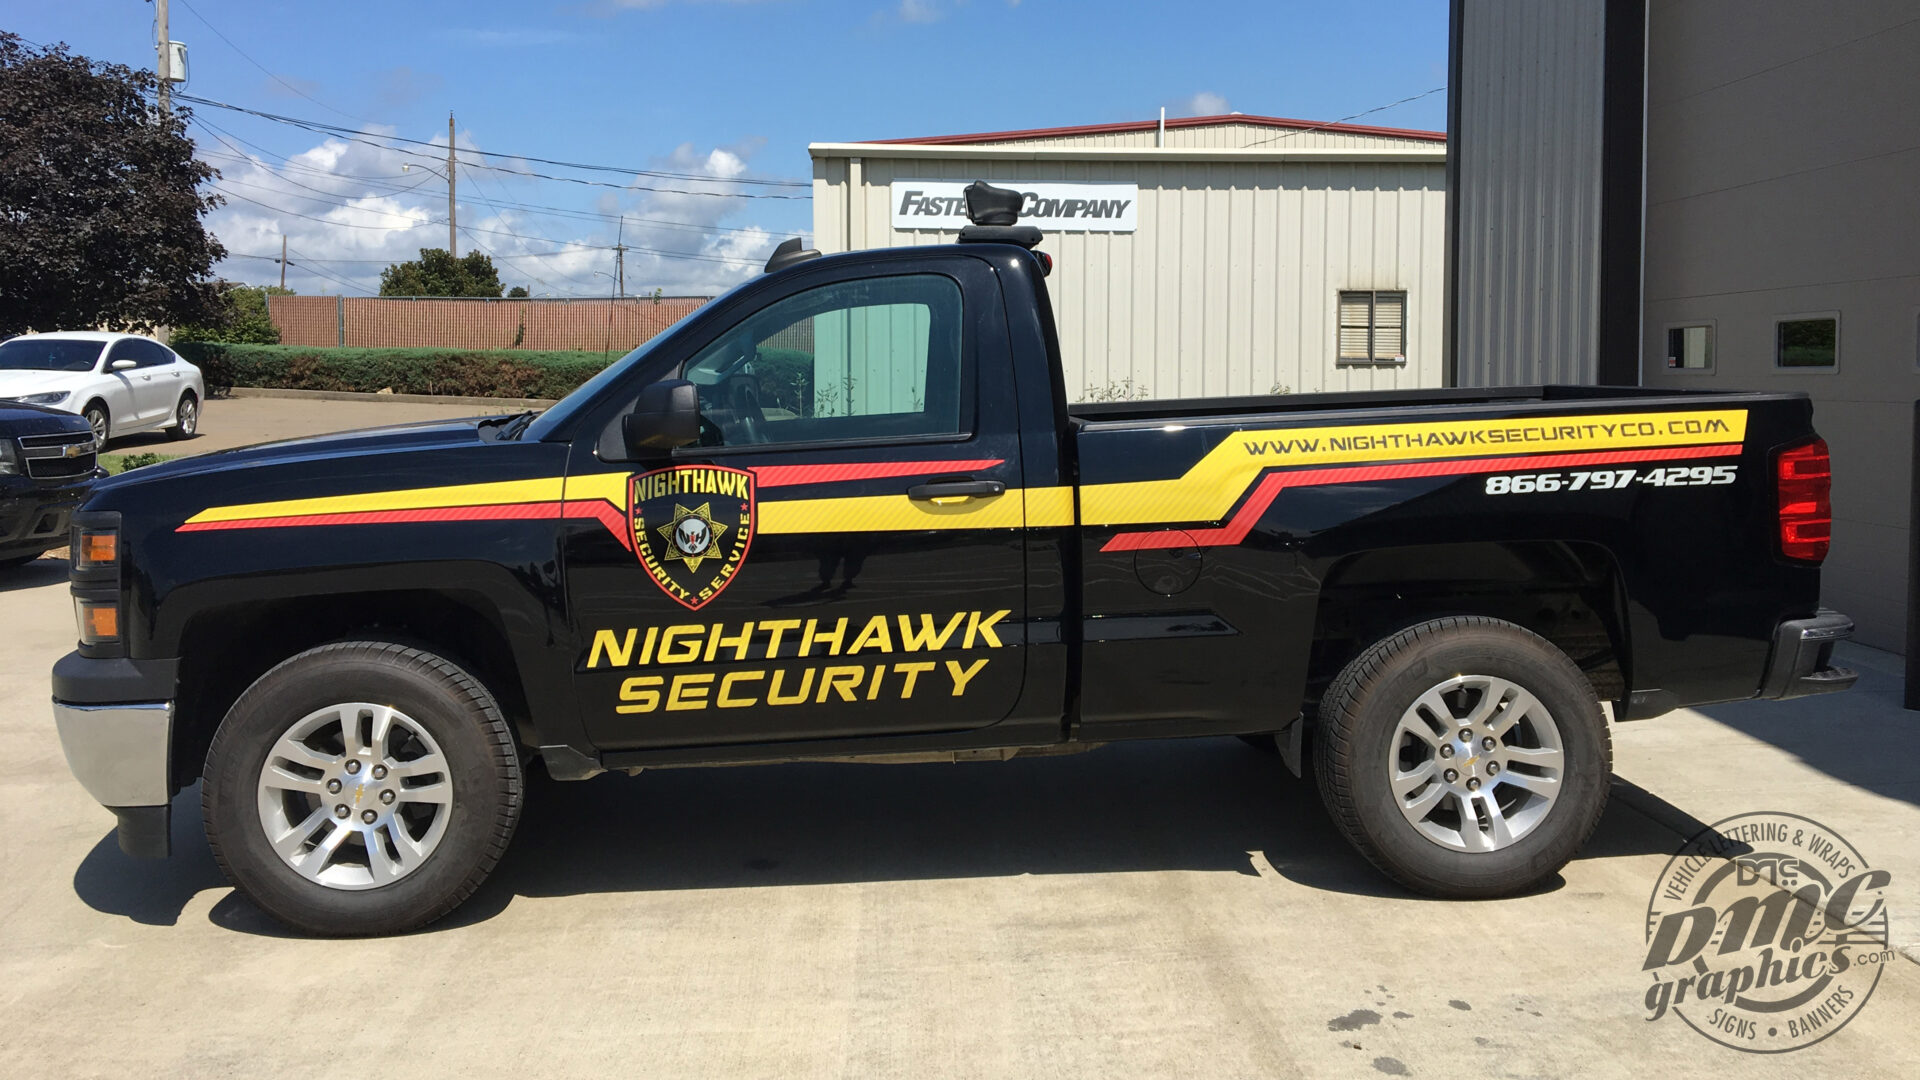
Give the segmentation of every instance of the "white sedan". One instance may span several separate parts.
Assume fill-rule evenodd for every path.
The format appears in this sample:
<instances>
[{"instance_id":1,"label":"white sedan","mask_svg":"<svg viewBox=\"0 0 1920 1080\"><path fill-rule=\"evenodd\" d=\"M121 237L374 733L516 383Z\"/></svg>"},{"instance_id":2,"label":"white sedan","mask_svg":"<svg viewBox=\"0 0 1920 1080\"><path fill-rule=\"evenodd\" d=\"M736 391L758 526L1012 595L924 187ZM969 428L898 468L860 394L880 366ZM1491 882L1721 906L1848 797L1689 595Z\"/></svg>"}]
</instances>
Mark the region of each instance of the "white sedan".
<instances>
[{"instance_id":1,"label":"white sedan","mask_svg":"<svg viewBox=\"0 0 1920 1080\"><path fill-rule=\"evenodd\" d=\"M100 332L59 332L23 335L0 343L0 399L46 406L84 416L95 433L96 442L103 447L109 438L149 430L166 429L169 438L186 439L195 435L205 393L201 370L159 342L140 335Z\"/></svg>"}]
</instances>

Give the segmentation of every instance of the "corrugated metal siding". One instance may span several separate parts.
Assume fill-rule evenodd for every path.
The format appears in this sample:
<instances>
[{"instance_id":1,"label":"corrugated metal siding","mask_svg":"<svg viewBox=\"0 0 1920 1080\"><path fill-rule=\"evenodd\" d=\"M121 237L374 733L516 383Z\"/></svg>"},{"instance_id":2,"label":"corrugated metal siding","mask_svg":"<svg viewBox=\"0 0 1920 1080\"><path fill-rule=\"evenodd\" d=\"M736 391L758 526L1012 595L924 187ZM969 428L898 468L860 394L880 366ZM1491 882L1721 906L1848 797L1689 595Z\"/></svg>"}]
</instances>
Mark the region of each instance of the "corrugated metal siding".
<instances>
[{"instance_id":1,"label":"corrugated metal siding","mask_svg":"<svg viewBox=\"0 0 1920 1080\"><path fill-rule=\"evenodd\" d=\"M894 179L1021 181L1118 180L1140 185L1137 233L1051 233L1043 247L1058 261L1050 286L1060 332L1067 385L1073 397L1128 381L1160 398L1267 393L1279 385L1296 392L1401 388L1441 385L1445 181L1443 165L1319 162L1016 161L972 159L890 159L875 156L849 166L846 159L816 158L815 237L824 251L951 242L953 233L892 230L888 184ZM1338 293L1352 288L1407 292L1408 363L1405 368L1336 367ZM853 187L835 181L844 171L859 176ZM838 217L850 203L851 220Z\"/></svg>"},{"instance_id":2,"label":"corrugated metal siding","mask_svg":"<svg viewBox=\"0 0 1920 1080\"><path fill-rule=\"evenodd\" d=\"M1906 628L1912 402L1920 396L1920 220L1913 205L1920 179L1920 89L1920 29L1911 0L1847 0L1815 6L1778 0L1658 0L1649 7L1647 163L1643 380L1651 386L1808 392L1813 401L1815 426L1831 444L1834 470L1832 548L1822 572L1822 600L1856 619L1858 641L1901 650ZM1838 312L1838 367L1829 371L1775 369L1775 319L1810 312ZM1664 368L1667 329L1687 325L1714 326L1715 369L1672 373Z\"/></svg>"},{"instance_id":3,"label":"corrugated metal siding","mask_svg":"<svg viewBox=\"0 0 1920 1080\"><path fill-rule=\"evenodd\" d=\"M1165 147L1173 149L1198 148L1238 149L1261 145L1279 148L1402 149L1431 150L1437 145L1434 141L1327 131L1306 131L1240 123L1175 128L1167 129ZM1156 131L1107 133L997 140L976 145L1042 148L1153 148L1156 144Z\"/></svg>"},{"instance_id":4,"label":"corrugated metal siding","mask_svg":"<svg viewBox=\"0 0 1920 1080\"><path fill-rule=\"evenodd\" d=\"M1603 0L1462 0L1456 34L1463 54L1457 86L1459 120L1450 147L1456 163L1458 248L1455 259L1457 382L1461 385L1514 385L1545 382L1594 382L1597 376L1598 298L1604 20Z\"/></svg>"}]
</instances>

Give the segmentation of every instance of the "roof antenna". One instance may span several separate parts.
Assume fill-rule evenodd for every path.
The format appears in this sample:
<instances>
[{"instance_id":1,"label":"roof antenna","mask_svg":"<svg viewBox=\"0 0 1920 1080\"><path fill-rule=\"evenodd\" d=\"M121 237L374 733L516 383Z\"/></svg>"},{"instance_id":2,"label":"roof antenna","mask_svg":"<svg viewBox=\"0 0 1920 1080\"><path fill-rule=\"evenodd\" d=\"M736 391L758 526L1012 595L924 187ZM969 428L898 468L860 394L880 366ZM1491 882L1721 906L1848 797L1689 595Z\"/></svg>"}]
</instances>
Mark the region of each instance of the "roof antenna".
<instances>
[{"instance_id":1,"label":"roof antenna","mask_svg":"<svg viewBox=\"0 0 1920 1080\"><path fill-rule=\"evenodd\" d=\"M793 265L821 257L821 252L816 249L804 249L802 239L796 236L781 242L774 250L764 268L764 273L772 273Z\"/></svg>"}]
</instances>

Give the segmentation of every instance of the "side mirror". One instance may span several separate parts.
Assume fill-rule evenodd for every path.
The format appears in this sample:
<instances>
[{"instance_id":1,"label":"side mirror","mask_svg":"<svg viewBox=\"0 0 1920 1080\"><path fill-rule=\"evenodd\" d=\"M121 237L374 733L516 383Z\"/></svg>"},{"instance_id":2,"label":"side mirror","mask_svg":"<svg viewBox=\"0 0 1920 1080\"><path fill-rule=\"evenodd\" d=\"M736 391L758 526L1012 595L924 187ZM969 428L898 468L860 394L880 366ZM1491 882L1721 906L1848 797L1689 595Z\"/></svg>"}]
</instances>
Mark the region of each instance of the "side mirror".
<instances>
[{"instance_id":1,"label":"side mirror","mask_svg":"<svg viewBox=\"0 0 1920 1080\"><path fill-rule=\"evenodd\" d=\"M132 369L138 366L138 362L133 359L124 357L110 361L109 368L112 371L124 371Z\"/></svg>"},{"instance_id":2,"label":"side mirror","mask_svg":"<svg viewBox=\"0 0 1920 1080\"><path fill-rule=\"evenodd\" d=\"M643 387L634 410L621 420L625 446L631 458L639 458L697 443L700 437L700 419L697 388L693 383L682 379L660 380Z\"/></svg>"}]
</instances>

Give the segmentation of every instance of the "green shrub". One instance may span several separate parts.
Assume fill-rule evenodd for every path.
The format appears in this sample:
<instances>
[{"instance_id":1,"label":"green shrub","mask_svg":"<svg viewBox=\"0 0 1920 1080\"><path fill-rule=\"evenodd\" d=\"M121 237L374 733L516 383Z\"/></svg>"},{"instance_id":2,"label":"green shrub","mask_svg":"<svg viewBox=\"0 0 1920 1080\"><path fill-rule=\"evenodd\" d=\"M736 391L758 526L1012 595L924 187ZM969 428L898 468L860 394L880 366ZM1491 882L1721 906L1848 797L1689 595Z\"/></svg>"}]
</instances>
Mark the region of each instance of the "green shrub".
<instances>
[{"instance_id":1,"label":"green shrub","mask_svg":"<svg viewBox=\"0 0 1920 1080\"><path fill-rule=\"evenodd\" d=\"M148 452L125 454L109 454L100 456L100 464L111 474L119 474L138 468L172 460L172 456Z\"/></svg>"},{"instance_id":2,"label":"green shrub","mask_svg":"<svg viewBox=\"0 0 1920 1080\"><path fill-rule=\"evenodd\" d=\"M200 342L188 342L175 346L182 356L201 367L208 385L227 387L260 387L373 393L387 388L396 393L511 398L561 398L604 368L614 358L602 352L499 351L399 348L329 348Z\"/></svg>"},{"instance_id":3,"label":"green shrub","mask_svg":"<svg viewBox=\"0 0 1920 1080\"><path fill-rule=\"evenodd\" d=\"M783 349L763 348L754 362L754 370L759 382L761 404L763 408L778 408L787 410L800 417L812 416L813 410L814 356L810 353Z\"/></svg>"}]
</instances>

